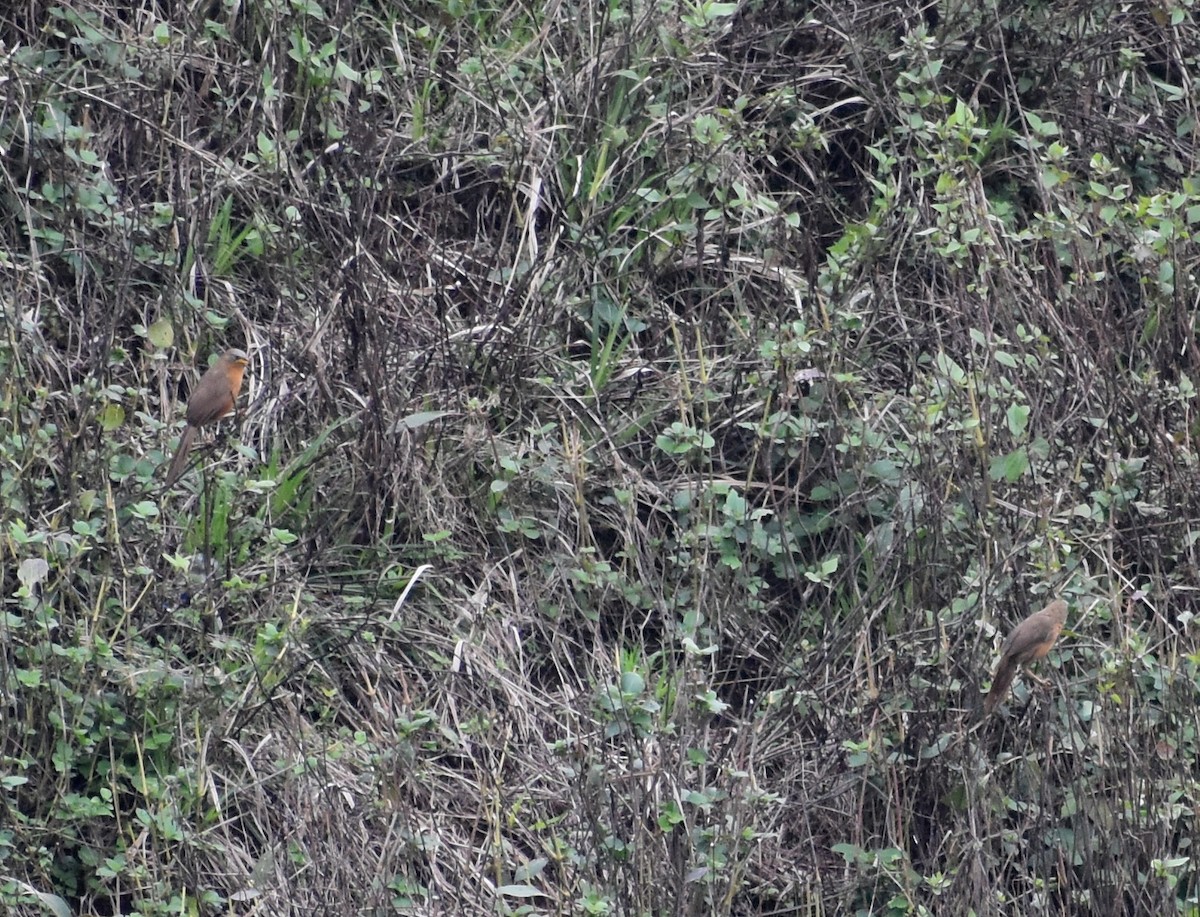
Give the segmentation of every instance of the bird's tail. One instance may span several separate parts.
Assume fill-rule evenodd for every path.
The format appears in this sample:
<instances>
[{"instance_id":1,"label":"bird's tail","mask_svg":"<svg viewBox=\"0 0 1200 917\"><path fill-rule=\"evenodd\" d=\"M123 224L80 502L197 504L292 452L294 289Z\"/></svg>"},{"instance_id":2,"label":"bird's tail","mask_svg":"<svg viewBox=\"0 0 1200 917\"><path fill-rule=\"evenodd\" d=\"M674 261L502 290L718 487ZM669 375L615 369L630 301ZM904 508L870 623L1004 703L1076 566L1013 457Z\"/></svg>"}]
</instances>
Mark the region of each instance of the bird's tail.
<instances>
[{"instance_id":1,"label":"bird's tail","mask_svg":"<svg viewBox=\"0 0 1200 917\"><path fill-rule=\"evenodd\" d=\"M170 464L164 484L164 490L169 489L178 479L184 470L196 433L196 428L189 424L185 428L176 451Z\"/></svg>"},{"instance_id":2,"label":"bird's tail","mask_svg":"<svg viewBox=\"0 0 1200 917\"><path fill-rule=\"evenodd\" d=\"M1017 665L1015 658L1007 658L1002 660L993 679L991 687L983 703L984 716L990 715L1004 698L1010 688L1015 676Z\"/></svg>"}]
</instances>

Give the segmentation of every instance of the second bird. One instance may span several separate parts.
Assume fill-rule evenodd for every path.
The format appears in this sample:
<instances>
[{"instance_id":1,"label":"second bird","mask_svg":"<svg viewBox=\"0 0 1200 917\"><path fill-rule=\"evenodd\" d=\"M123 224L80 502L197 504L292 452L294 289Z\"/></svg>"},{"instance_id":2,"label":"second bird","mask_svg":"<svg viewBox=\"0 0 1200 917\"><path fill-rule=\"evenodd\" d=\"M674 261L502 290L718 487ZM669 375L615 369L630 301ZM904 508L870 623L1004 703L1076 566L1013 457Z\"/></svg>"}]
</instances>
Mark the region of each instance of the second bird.
<instances>
[{"instance_id":1,"label":"second bird","mask_svg":"<svg viewBox=\"0 0 1200 917\"><path fill-rule=\"evenodd\" d=\"M1064 626L1068 610L1067 603L1060 599L1052 602L1041 610L1027 617L1010 632L1002 648L1001 657L989 692L984 701L984 715L991 714L1007 694L1019 667L1045 657L1053 646Z\"/></svg>"},{"instance_id":2,"label":"second bird","mask_svg":"<svg viewBox=\"0 0 1200 917\"><path fill-rule=\"evenodd\" d=\"M248 363L248 356L244 351L235 348L225 351L203 375L189 397L186 416L187 425L180 439L179 445L167 472L164 489L169 489L181 475L186 465L188 456L199 428L213 423L233 412L242 384L245 368Z\"/></svg>"}]
</instances>

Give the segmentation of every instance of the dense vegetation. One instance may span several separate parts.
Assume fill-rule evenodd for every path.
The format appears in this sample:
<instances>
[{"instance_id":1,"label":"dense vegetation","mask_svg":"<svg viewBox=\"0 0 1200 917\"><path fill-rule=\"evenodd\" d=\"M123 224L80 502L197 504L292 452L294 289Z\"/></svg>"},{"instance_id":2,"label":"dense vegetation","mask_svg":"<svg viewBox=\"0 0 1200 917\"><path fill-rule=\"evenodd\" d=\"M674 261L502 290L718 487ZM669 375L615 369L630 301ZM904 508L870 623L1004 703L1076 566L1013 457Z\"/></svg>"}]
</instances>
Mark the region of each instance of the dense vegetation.
<instances>
[{"instance_id":1,"label":"dense vegetation","mask_svg":"<svg viewBox=\"0 0 1200 917\"><path fill-rule=\"evenodd\" d=\"M827 0L383 3L342 0L14 0L0 18L0 910L94 914L832 914L1197 913L1200 732L1200 419L1196 417L1200 38L1192 2ZM229 346L251 352L241 414L205 441L179 486L160 489L189 389L211 356ZM1059 594L1072 603L1065 635L992 719L977 712L1002 637L1013 623Z\"/></svg>"}]
</instances>

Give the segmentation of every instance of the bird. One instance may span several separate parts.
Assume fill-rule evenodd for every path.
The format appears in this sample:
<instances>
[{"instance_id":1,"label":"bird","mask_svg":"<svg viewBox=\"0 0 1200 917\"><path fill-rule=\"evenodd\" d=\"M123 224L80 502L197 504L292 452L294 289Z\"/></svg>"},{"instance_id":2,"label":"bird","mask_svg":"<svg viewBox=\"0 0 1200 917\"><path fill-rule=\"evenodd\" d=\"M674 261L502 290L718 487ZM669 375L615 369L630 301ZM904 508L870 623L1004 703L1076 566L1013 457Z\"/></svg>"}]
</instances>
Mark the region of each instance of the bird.
<instances>
[{"instance_id":1,"label":"bird","mask_svg":"<svg viewBox=\"0 0 1200 917\"><path fill-rule=\"evenodd\" d=\"M1007 694L1019 666L1026 665L1046 656L1053 646L1064 626L1068 609L1067 602L1058 598L1039 611L1027 617L1010 632L1003 645L1000 660L989 691L983 703L985 716L990 715Z\"/></svg>"},{"instance_id":2,"label":"bird","mask_svg":"<svg viewBox=\"0 0 1200 917\"><path fill-rule=\"evenodd\" d=\"M234 348L224 352L203 375L189 397L186 415L186 425L166 475L164 490L169 489L178 479L185 468L189 452L200 427L213 423L233 412L242 384L245 369L248 363L248 355L242 350Z\"/></svg>"}]
</instances>

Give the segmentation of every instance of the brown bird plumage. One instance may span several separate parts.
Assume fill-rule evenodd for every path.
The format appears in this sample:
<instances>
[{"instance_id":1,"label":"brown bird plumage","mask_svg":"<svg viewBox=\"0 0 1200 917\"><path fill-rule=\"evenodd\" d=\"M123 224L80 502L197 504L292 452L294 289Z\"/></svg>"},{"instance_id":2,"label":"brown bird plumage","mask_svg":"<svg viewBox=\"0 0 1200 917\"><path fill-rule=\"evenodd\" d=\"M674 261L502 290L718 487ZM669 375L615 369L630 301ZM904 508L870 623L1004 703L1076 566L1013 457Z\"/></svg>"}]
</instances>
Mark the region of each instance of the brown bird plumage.
<instances>
[{"instance_id":1,"label":"brown bird plumage","mask_svg":"<svg viewBox=\"0 0 1200 917\"><path fill-rule=\"evenodd\" d=\"M1065 601L1058 599L1025 619L1010 632L1002 648L1001 657L989 692L984 702L984 715L990 715L1007 694L1019 666L1026 665L1047 655L1057 639L1065 623L1068 607Z\"/></svg>"},{"instance_id":2,"label":"brown bird plumage","mask_svg":"<svg viewBox=\"0 0 1200 917\"><path fill-rule=\"evenodd\" d=\"M186 465L189 452L200 427L213 423L233 412L248 361L247 353L239 349L231 349L224 352L203 375L189 397L186 416L187 425L180 439L179 445L170 464L163 489L170 489L182 473Z\"/></svg>"}]
</instances>

